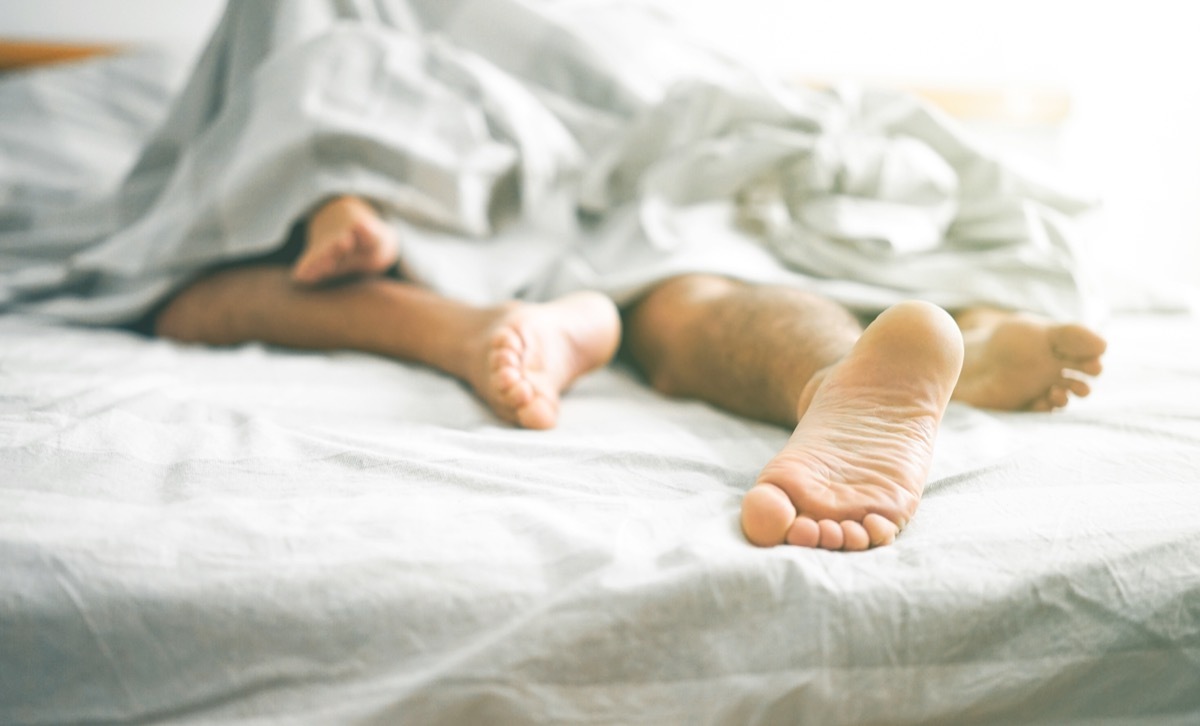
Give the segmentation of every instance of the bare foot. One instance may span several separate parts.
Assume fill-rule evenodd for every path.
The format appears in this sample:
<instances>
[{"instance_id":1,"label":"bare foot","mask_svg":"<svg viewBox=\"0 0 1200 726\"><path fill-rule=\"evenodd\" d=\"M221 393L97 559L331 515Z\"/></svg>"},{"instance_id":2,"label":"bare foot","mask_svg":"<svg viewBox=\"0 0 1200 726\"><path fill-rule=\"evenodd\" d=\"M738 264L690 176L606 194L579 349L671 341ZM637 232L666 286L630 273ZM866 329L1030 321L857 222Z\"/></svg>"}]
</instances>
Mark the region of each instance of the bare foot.
<instances>
[{"instance_id":1,"label":"bare foot","mask_svg":"<svg viewBox=\"0 0 1200 726\"><path fill-rule=\"evenodd\" d=\"M916 511L930 465L937 430L962 366L962 338L951 317L939 308L919 301L895 305L875 319L844 359L814 376L799 407L800 422L782 451L766 465L742 503L742 527L749 541L760 546L788 544L837 550L861 550L891 542Z\"/></svg>"},{"instance_id":2,"label":"bare foot","mask_svg":"<svg viewBox=\"0 0 1200 726\"><path fill-rule=\"evenodd\" d=\"M305 248L292 270L292 277L297 282L310 285L355 275L383 273L398 260L398 244L393 231L384 223L371 205L356 197L347 196L337 198L325 204L308 221Z\"/></svg>"},{"instance_id":3,"label":"bare foot","mask_svg":"<svg viewBox=\"0 0 1200 726\"><path fill-rule=\"evenodd\" d=\"M615 353L620 337L620 320L615 305L606 296L593 292L581 292L568 295L546 304L511 303L500 308L476 347L475 359L480 362L467 377L477 392L501 418L526 428L551 429L557 422L560 395L582 374L607 364Z\"/></svg>"},{"instance_id":4,"label":"bare foot","mask_svg":"<svg viewBox=\"0 0 1200 726\"><path fill-rule=\"evenodd\" d=\"M952 398L978 407L1017 411L1047 411L1065 406L1071 394L1082 397L1090 394L1090 385L1079 376L1097 376L1102 368L1100 359L1106 348L1106 341L1090 329L1078 324L1059 324L1035 315L988 310L973 310L957 316L963 331L966 352L962 374Z\"/></svg>"}]
</instances>

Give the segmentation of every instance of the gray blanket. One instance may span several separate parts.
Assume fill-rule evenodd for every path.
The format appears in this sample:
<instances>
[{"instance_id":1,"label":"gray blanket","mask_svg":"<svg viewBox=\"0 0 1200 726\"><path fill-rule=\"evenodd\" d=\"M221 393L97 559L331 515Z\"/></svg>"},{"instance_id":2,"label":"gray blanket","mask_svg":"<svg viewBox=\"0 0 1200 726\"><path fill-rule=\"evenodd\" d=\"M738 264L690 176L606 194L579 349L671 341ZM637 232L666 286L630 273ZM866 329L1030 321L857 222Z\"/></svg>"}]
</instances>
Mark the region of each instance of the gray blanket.
<instances>
[{"instance_id":1,"label":"gray blanket","mask_svg":"<svg viewBox=\"0 0 1200 726\"><path fill-rule=\"evenodd\" d=\"M659 16L618 3L517 0L278 0L231 4L188 82L122 182L103 195L50 204L26 192L20 214L0 213L0 309L84 323L115 323L138 317L206 268L279 249L291 225L332 194L357 193L378 202L400 233L406 270L429 287L468 301L489 302L513 296L544 298L582 287L600 289L623 301L668 275L698 270L806 287L868 311L914 295L951 307L980 303L1037 310L1058 317L1079 317L1086 299L1073 219L1088 203L1029 178L976 148L947 118L908 95L876 90L817 91L783 86L704 46Z\"/></svg>"}]
</instances>

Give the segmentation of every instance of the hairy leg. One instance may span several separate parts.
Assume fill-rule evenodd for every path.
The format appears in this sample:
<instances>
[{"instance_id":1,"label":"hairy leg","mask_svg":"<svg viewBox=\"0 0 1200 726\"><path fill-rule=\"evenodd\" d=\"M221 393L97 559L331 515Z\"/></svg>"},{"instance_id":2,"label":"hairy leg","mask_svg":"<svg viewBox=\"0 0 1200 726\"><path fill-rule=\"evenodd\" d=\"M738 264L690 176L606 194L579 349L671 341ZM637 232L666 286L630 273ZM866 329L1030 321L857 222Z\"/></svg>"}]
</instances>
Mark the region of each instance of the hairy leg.
<instances>
[{"instance_id":1,"label":"hairy leg","mask_svg":"<svg viewBox=\"0 0 1200 726\"><path fill-rule=\"evenodd\" d=\"M218 271L198 280L177 295L156 318L157 334L185 342L230 345L251 341L308 349L352 349L428 365L465 381L504 420L529 428L551 428L557 421L559 396L580 375L605 364L613 355L620 336L620 321L610 300L594 292L576 293L545 304L510 303L493 307L476 307L450 300L414 285L383 278L363 279L317 288L296 285L285 267L250 266Z\"/></svg>"},{"instance_id":2,"label":"hairy leg","mask_svg":"<svg viewBox=\"0 0 1200 726\"><path fill-rule=\"evenodd\" d=\"M305 247L292 269L292 277L298 283L315 284L347 277L382 273L396 263L398 256L398 243L392 229L387 226L368 202L354 196L342 196L328 201L309 217L306 230Z\"/></svg>"},{"instance_id":3,"label":"hairy leg","mask_svg":"<svg viewBox=\"0 0 1200 726\"><path fill-rule=\"evenodd\" d=\"M953 399L980 407L1007 410L1047 411L1067 405L1070 395L1087 396L1091 388L1083 377L1099 375L1102 369L1101 358L1107 346L1106 341L1093 331L1079 324L1060 324L1036 315L984 308L975 308L957 313L955 317L963 332L966 352L962 375L954 393Z\"/></svg>"},{"instance_id":4,"label":"hairy leg","mask_svg":"<svg viewBox=\"0 0 1200 726\"><path fill-rule=\"evenodd\" d=\"M792 427L798 422L797 404L815 373L842 359L863 332L858 320L842 307L823 298L790 288L748 285L720 277L704 275L688 275L668 280L625 311L627 348L654 387L667 395L702 399L740 415Z\"/></svg>"},{"instance_id":5,"label":"hairy leg","mask_svg":"<svg viewBox=\"0 0 1200 726\"><path fill-rule=\"evenodd\" d=\"M710 276L685 276L663 284L626 312L626 329L630 352L656 388L671 395L700 398L743 415L796 427L786 446L766 465L742 503L742 524L749 541L764 546L783 544L853 550L889 543L916 511L931 461L935 434L962 366L962 338L949 314L925 303L902 303L879 316L864 333L852 315L826 299L789 289L750 286Z\"/></svg>"}]
</instances>

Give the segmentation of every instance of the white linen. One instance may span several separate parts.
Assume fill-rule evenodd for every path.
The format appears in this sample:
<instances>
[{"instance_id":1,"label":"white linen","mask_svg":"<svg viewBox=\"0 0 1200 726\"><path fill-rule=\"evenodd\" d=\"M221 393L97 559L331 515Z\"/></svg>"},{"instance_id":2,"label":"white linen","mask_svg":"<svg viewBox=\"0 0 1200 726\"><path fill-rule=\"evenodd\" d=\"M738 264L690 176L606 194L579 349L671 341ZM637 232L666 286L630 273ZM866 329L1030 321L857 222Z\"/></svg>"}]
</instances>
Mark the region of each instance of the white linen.
<instances>
[{"instance_id":1,"label":"white linen","mask_svg":"<svg viewBox=\"0 0 1200 726\"><path fill-rule=\"evenodd\" d=\"M331 194L356 193L379 201L396 218L407 266L428 286L455 297L486 303L519 295L538 299L587 286L625 299L669 275L700 270L807 287L857 307L873 309L916 295L952 308L977 303L1032 309L1066 319L1086 316L1086 278L1071 221L1088 202L1019 174L967 141L950 121L909 96L883 91L825 93L781 86L685 37L669 23L621 3L520 0L378 0L350 3L326 0L232 3L184 91L124 182L110 197L76 209L32 209L20 223L0 232L0 309L94 324L134 319L209 265L268 253L281 246L292 223Z\"/></svg>"},{"instance_id":2,"label":"white linen","mask_svg":"<svg viewBox=\"0 0 1200 726\"><path fill-rule=\"evenodd\" d=\"M1200 716L1200 329L1195 319L1165 317L1115 321L1106 371L1093 397L1056 414L997 414L950 406L923 505L894 547L856 554L751 547L737 531L739 498L787 433L697 404L663 399L618 367L585 377L564 401L560 427L545 433L501 425L457 382L428 370L358 354L310 354L249 345L225 351L183 346L112 331L47 326L0 317L0 721L6 723L758 723L1187 724Z\"/></svg>"},{"instance_id":3,"label":"white linen","mask_svg":"<svg viewBox=\"0 0 1200 726\"><path fill-rule=\"evenodd\" d=\"M664 400L619 366L583 378L564 402L560 427L547 433L509 429L449 377L365 355L288 352L259 346L211 350L6 315L0 317L0 723L822 723L1194 723L1200 719L1200 358L1195 318L1118 318L1097 395L1052 415L992 414L951 406L921 511L893 547L861 554L753 549L737 531L739 498L787 433L694 403ZM622 295L684 266L810 286L866 307L887 304L895 286L817 279L778 264L793 236L794 191L812 188L812 165L762 175L740 189L672 186L679 163L740 158L700 155L701 148L775 151L770 124L707 138L648 177L661 191L630 202L598 172L578 187L604 218L572 230L555 177L579 149L610 149L591 169L618 169L648 148L636 133L613 147L597 106L644 118L638 133L669 127L660 95L730 113L714 86L673 84L670 69L702 67L708 79L732 67L693 47L615 31L641 22L603 3L514 4L415 2L240 2L154 144L137 157L183 66L124 57L0 78L0 310L95 322L126 318L211 261L271 249L311 195L326 189L399 192L377 165L307 169L317 148L375 158L362 115L335 118L355 133L272 156L299 128L281 128L270 104L297 101L284 87L330 59L379 61L384 86L406 79L452 106L463 99L463 72L497 98L529 100L531 74L538 104L487 106L479 174L509 154L520 174L528 215L461 217L497 225L487 242L414 222L417 206L436 217L468 184L431 197L437 166L401 176L405 253L423 277L467 298L517 290L533 298L591 284ZM988 279L1050 309L1078 298L1080 270L1046 226L1054 194L1020 207L1037 245L1009 237L997 252L1044 261ZM888 243L907 273L940 259L920 218L895 205L882 215L845 217L841 200L830 199L797 215L820 227L902 220L864 236ZM875 148L856 180L944 219L947 176L894 186L886 170L927 152ZM945 123L909 98L801 94L800 108L860 119L862 108L893 109L900 125ZM986 157L972 154L980 189L1026 182ZM162 255L126 276L140 258L98 252L154 243L134 230L161 232ZM258 97L221 98L231 78L258 84ZM349 81L319 87L369 101L373 88ZM864 136L815 134L801 144L865 144ZM555 83L603 77L580 101ZM401 62L415 53L437 63L434 79ZM476 133L480 109L466 105L458 131ZM1012 201L980 198L982 219ZM117 175L135 164L137 171L113 198ZM646 65L639 52L650 48L666 63ZM499 43L519 31L529 43Z\"/></svg>"}]
</instances>

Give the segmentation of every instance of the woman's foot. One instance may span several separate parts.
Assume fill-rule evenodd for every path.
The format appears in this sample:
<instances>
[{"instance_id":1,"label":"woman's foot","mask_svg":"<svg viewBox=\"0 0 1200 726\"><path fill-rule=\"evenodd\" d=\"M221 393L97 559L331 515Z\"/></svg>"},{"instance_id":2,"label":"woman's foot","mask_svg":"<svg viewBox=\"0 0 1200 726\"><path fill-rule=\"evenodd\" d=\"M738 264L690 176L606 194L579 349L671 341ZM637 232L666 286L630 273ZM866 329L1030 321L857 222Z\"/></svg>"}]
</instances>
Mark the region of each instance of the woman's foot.
<instances>
[{"instance_id":1,"label":"woman's foot","mask_svg":"<svg viewBox=\"0 0 1200 726\"><path fill-rule=\"evenodd\" d=\"M511 303L496 309L494 317L471 345L473 359L477 361L465 376L481 398L504 420L531 429L551 429L557 422L560 396L580 375L607 364L615 354L620 338L620 320L615 305L606 296L593 292L579 292L545 303Z\"/></svg>"},{"instance_id":2,"label":"woman's foot","mask_svg":"<svg viewBox=\"0 0 1200 726\"><path fill-rule=\"evenodd\" d=\"M1106 349L1106 341L1090 329L1078 324L1059 324L1036 315L980 309L963 312L957 318L963 332L966 352L962 374L952 399L979 407L1015 411L1047 411L1067 405L1070 395L1088 396L1091 386L1080 376L1096 376L1102 371L1101 358Z\"/></svg>"},{"instance_id":3,"label":"woman's foot","mask_svg":"<svg viewBox=\"0 0 1200 726\"><path fill-rule=\"evenodd\" d=\"M742 527L749 541L760 546L787 544L836 550L861 550L891 542L916 511L931 463L936 433L963 363L962 337L950 316L939 308L917 301L892 306L875 320L842 360L815 375L800 403L800 422L782 451L766 465L742 503Z\"/></svg>"},{"instance_id":4,"label":"woman's foot","mask_svg":"<svg viewBox=\"0 0 1200 726\"><path fill-rule=\"evenodd\" d=\"M369 203L357 197L343 196L326 203L308 221L305 247L292 269L292 279L308 286L352 276L382 273L396 263L398 256L398 243L393 230L385 224L376 211Z\"/></svg>"}]
</instances>

